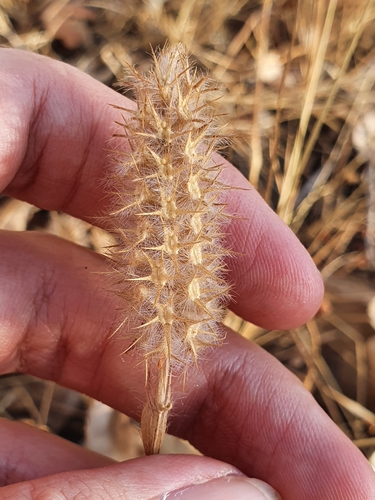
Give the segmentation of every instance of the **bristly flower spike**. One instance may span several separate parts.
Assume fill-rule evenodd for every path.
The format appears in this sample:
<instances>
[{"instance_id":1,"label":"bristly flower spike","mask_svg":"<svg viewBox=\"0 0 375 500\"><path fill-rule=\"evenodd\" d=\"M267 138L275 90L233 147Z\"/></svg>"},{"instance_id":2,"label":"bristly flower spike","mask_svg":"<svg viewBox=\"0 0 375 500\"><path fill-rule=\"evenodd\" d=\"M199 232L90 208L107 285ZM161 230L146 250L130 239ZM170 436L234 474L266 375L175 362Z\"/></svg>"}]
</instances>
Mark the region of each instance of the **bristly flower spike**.
<instances>
[{"instance_id":1,"label":"bristly flower spike","mask_svg":"<svg viewBox=\"0 0 375 500\"><path fill-rule=\"evenodd\" d=\"M190 65L184 46L180 44L170 47L166 46L158 55L153 53L154 65L146 76L129 67L125 85L134 91L137 107L121 125L125 133L116 135L126 137L130 145L131 153L125 157L122 151L118 156L115 171L109 180L114 200L109 222L119 243L111 249L110 260L116 275L117 293L125 302L124 310L136 311L132 323L132 347L143 355L146 368L146 400L141 419L141 431L146 454L158 453L166 430L168 413L172 406L172 379L197 361L202 349L222 343L223 335L219 324L223 317L223 309L229 298L229 287L225 279L226 267L223 260L231 253L223 247L222 235L229 216L225 212L224 193L229 189L219 179L222 166L216 163L214 148L220 144L218 119L211 104L217 95L217 88Z\"/></svg>"}]
</instances>

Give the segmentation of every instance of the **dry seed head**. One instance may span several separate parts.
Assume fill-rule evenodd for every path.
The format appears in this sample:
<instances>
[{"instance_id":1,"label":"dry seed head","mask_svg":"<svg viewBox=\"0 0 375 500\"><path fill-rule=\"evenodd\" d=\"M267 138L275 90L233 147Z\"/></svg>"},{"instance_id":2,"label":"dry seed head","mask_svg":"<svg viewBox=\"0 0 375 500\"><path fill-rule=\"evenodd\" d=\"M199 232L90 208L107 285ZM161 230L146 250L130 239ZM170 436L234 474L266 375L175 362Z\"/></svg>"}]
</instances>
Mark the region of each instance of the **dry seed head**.
<instances>
[{"instance_id":1,"label":"dry seed head","mask_svg":"<svg viewBox=\"0 0 375 500\"><path fill-rule=\"evenodd\" d=\"M148 399L142 416L142 431L146 453L158 452L166 425L168 412L171 406L171 376L197 361L201 349L220 343L222 337L218 324L222 318L224 306L228 298L229 288L223 277L226 270L223 260L228 253L222 246L222 229L229 216L224 213L225 206L220 198L226 188L218 179L222 168L214 162L213 149L218 142L218 122L214 110L208 102L217 95L217 89L191 66L182 44L162 49L154 58L154 66L147 75L140 75L136 70L129 68L126 86L133 89L138 109L122 125L132 153L117 163L115 174L110 181L116 193L111 221L118 243L111 256L117 273L124 279L118 283L120 296L138 313L137 339L134 345L145 355L147 374L146 390Z\"/></svg>"}]
</instances>

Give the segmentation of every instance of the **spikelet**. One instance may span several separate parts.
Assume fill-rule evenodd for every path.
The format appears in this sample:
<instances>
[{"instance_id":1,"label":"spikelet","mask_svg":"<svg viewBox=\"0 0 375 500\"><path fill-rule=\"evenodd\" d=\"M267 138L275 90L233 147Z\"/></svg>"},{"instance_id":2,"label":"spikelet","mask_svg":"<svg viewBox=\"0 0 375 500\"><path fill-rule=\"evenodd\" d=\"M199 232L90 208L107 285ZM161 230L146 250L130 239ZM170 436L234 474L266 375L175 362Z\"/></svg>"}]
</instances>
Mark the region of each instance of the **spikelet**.
<instances>
[{"instance_id":1,"label":"spikelet","mask_svg":"<svg viewBox=\"0 0 375 500\"><path fill-rule=\"evenodd\" d=\"M121 125L125 131L121 135L128 140L132 153L123 155L119 154L115 173L110 180L115 206L109 219L119 244L112 250L111 258L117 277L118 295L131 305L134 316L130 318L134 339L129 349L136 348L143 354L146 367L146 388L147 400L142 414L141 429L146 454L158 453L166 429L168 412L172 406L171 384L173 376L185 371L188 366L195 363L202 349L220 343L223 337L218 323L222 320L223 308L229 297L229 287L225 280L225 265L223 260L230 252L222 247L223 226L228 219L222 197L227 187L218 180L222 167L214 160L214 150L218 143L218 121L210 102L217 94L217 89L190 64L182 44L162 49L158 55L153 54L154 66L147 75L141 75L133 68L128 68L126 84L135 94L137 107Z\"/></svg>"}]
</instances>

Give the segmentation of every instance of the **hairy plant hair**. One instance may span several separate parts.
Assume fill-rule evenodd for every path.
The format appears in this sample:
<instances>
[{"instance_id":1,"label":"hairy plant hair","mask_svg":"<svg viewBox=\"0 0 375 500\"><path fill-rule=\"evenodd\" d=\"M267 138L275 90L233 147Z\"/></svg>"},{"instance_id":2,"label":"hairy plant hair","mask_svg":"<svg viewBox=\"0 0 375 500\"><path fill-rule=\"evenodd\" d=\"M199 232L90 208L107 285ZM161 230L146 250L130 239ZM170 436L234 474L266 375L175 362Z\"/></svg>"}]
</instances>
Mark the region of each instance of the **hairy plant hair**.
<instances>
[{"instance_id":1,"label":"hairy plant hair","mask_svg":"<svg viewBox=\"0 0 375 500\"><path fill-rule=\"evenodd\" d=\"M167 415L172 405L171 384L173 375L196 362L202 349L222 343L223 335L219 324L223 316L223 309L229 298L229 286L226 280L226 266L223 259L231 253L223 246L223 229L228 220L223 194L229 188L219 180L222 167L216 160L214 153L219 144L219 120L211 102L218 97L218 88L191 65L183 45L165 46L158 54L153 53L153 68L146 74L140 74L136 69L129 67L124 85L135 93L136 105L134 110L125 110L129 116L120 124L124 132L115 135L129 141L131 153L118 152L115 170L109 180L113 196L113 208L110 216L110 223L118 243L111 251L111 260L116 277L117 293L131 308L133 340L129 349L136 348L143 355L146 365L146 386L147 400L142 415L141 428L146 454L158 453L167 424Z\"/></svg>"}]
</instances>

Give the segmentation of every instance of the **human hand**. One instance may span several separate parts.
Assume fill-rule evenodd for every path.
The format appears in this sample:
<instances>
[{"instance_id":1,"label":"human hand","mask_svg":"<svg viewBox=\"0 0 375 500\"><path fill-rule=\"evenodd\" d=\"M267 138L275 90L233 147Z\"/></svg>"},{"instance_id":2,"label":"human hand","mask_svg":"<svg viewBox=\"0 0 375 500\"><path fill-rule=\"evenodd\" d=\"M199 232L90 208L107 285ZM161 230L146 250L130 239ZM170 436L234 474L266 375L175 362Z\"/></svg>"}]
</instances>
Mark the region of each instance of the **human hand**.
<instances>
[{"instance_id":1,"label":"human hand","mask_svg":"<svg viewBox=\"0 0 375 500\"><path fill-rule=\"evenodd\" d=\"M135 499L162 498L163 494L199 483L176 498L243 498L261 499L262 482L246 483L240 473L266 481L287 500L333 499L368 500L375 498L375 479L367 461L320 408L295 377L266 352L229 330L225 346L211 351L187 377L186 394L175 400L169 431L188 440L206 456L152 456L117 464L54 436L7 421L0 422L1 443L0 499L120 498ZM125 344L109 338L117 325L116 300L105 291L105 281L100 272L107 269L103 258L86 249L47 235L3 231L0 240L0 371L28 373L85 393L135 418L139 418L144 392L144 373L136 358L130 355L123 362L120 356ZM105 210L107 201L102 188L107 161L106 142L113 132L118 113L106 103L126 106L126 99L74 68L39 56L8 49L0 49L0 187L5 193L46 209L60 210L89 221ZM229 245L242 256L230 261L231 280L235 285L237 303L231 307L239 316L268 328L291 329L309 319L319 306L322 294L321 280L309 256L291 232L252 190L231 191L229 211L246 217L247 221L235 219L230 225ZM247 181L228 163L224 173L228 184L248 188Z\"/></svg>"}]
</instances>

